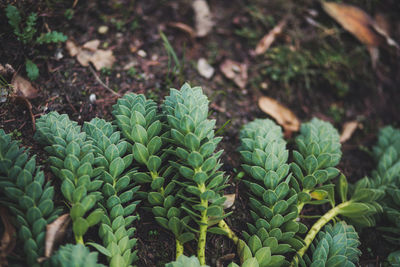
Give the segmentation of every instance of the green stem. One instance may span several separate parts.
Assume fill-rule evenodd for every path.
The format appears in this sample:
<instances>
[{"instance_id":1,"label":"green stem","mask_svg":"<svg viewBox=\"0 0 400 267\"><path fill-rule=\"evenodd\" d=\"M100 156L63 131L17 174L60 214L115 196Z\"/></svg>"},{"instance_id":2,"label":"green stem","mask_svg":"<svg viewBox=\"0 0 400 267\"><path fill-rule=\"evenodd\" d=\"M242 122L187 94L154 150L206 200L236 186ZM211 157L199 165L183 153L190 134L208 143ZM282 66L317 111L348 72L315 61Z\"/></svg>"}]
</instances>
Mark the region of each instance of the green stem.
<instances>
[{"instance_id":1,"label":"green stem","mask_svg":"<svg viewBox=\"0 0 400 267\"><path fill-rule=\"evenodd\" d=\"M237 245L239 241L239 238L237 236L230 228L223 219L218 224L219 227L226 232L228 237L233 241L235 245Z\"/></svg>"},{"instance_id":2,"label":"green stem","mask_svg":"<svg viewBox=\"0 0 400 267\"><path fill-rule=\"evenodd\" d=\"M175 239L176 243L176 259L180 258L179 257L179 256L183 255L184 248L182 243L177 239Z\"/></svg>"},{"instance_id":3,"label":"green stem","mask_svg":"<svg viewBox=\"0 0 400 267\"><path fill-rule=\"evenodd\" d=\"M297 206L298 210L298 214L299 216L305 204L305 202L299 202ZM309 194L310 190L308 189L303 189L302 192Z\"/></svg>"},{"instance_id":4,"label":"green stem","mask_svg":"<svg viewBox=\"0 0 400 267\"><path fill-rule=\"evenodd\" d=\"M201 265L205 265L205 250L206 238L208 226L208 218L207 214L208 202L209 201L201 199L201 203L200 203L205 209L201 213L201 217L199 225L199 234L197 252L198 257L200 264ZM206 189L205 184L203 183L198 185L199 190L203 193Z\"/></svg>"},{"instance_id":5,"label":"green stem","mask_svg":"<svg viewBox=\"0 0 400 267\"><path fill-rule=\"evenodd\" d=\"M75 239L77 244L81 244L84 245L83 236L79 235L80 236L76 235L75 234Z\"/></svg>"},{"instance_id":6,"label":"green stem","mask_svg":"<svg viewBox=\"0 0 400 267\"><path fill-rule=\"evenodd\" d=\"M342 203L334 208L333 208L323 215L312 227L308 232L307 236L304 239L304 241L305 245L299 250L291 263L291 266L297 266L300 258L304 255L311 244L318 233L322 228L325 225L331 220L339 214L340 209L347 206L351 204L351 200L346 202Z\"/></svg>"}]
</instances>

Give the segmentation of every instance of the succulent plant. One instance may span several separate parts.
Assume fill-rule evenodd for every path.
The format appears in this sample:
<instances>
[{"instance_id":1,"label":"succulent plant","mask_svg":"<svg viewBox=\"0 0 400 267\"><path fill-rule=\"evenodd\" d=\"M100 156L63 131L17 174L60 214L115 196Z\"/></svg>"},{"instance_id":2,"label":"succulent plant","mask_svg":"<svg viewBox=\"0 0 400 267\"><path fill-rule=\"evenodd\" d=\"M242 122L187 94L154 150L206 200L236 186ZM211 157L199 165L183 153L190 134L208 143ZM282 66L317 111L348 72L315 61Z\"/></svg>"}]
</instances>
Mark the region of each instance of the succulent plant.
<instances>
[{"instance_id":1,"label":"succulent plant","mask_svg":"<svg viewBox=\"0 0 400 267\"><path fill-rule=\"evenodd\" d=\"M181 220L176 219L172 224L173 228L178 232L183 228L190 229L198 234L197 256L201 264L205 265L205 247L207 231L212 232L221 232L220 227L212 227L230 214L224 214L222 205L225 200L222 190L226 187L226 183L227 179L222 171L218 171L221 166L219 161L222 151L216 152L217 145L221 141L221 137L215 137L214 132L215 121L207 119L208 113L208 99L203 93L201 87L192 87L188 84L184 84L180 90L170 89L170 95L166 97L162 107L170 129L170 141L173 147L169 149L169 153L173 154L174 159L169 161L179 175L173 181L180 187L177 196L182 200L181 209L187 213L195 224L197 224L198 230L193 230L194 225L189 225L185 217Z\"/></svg>"},{"instance_id":2,"label":"succulent plant","mask_svg":"<svg viewBox=\"0 0 400 267\"><path fill-rule=\"evenodd\" d=\"M258 261L259 266L279 266L288 264L286 256L302 247L303 243L296 235L298 233L305 233L307 229L304 225L295 220L298 214L297 205L297 192L288 185L292 174L289 173L288 156L288 152L286 149L286 143L283 139L281 128L272 121L267 119L263 120L258 119L244 126L240 133L241 146L239 150L244 161L243 168L248 175L244 177L244 183L248 188L250 212L253 222L248 224L249 232L244 232L243 234L249 248L244 250L249 252L241 252L243 265L253 255Z\"/></svg>"},{"instance_id":3,"label":"succulent plant","mask_svg":"<svg viewBox=\"0 0 400 267\"><path fill-rule=\"evenodd\" d=\"M338 175L340 171L334 167L339 163L342 154L340 149L341 145L339 141L339 135L336 129L330 123L314 118L310 122L302 124L300 134L296 139L296 143L298 150L293 151L293 157L295 162L291 163L291 169L296 179L292 181L292 185L298 192L298 206L299 214L305 204L323 204L329 201L328 199L329 191L333 189L333 185L325 185Z\"/></svg>"},{"instance_id":4,"label":"succulent plant","mask_svg":"<svg viewBox=\"0 0 400 267\"><path fill-rule=\"evenodd\" d=\"M83 129L93 144L95 158L93 163L103 168L100 179L104 181L102 192L104 197L102 203L105 215L102 220L99 233L105 247L111 267L123 266L130 266L133 261L137 260L137 251L133 250L137 241L133 236L135 232L135 228L131 225L138 217L133 215L139 201L133 201L134 196L140 187L133 186L132 175L137 171L129 169L132 163L133 157L129 143L120 139L120 132L114 130L112 124L102 119L94 118L89 123L85 123Z\"/></svg>"},{"instance_id":5,"label":"succulent plant","mask_svg":"<svg viewBox=\"0 0 400 267\"><path fill-rule=\"evenodd\" d=\"M308 254L304 256L305 260L302 265L313 267L332 266L355 267L362 252L357 248L360 244L359 237L353 226L347 224L343 221L337 223L333 226L329 224L325 226L323 230L320 231L310 247Z\"/></svg>"},{"instance_id":6,"label":"succulent plant","mask_svg":"<svg viewBox=\"0 0 400 267\"><path fill-rule=\"evenodd\" d=\"M187 266L194 267L208 267L208 265L200 265L200 263L197 257L194 256L188 257L184 255L180 255L177 260L166 264L165 267L189 267Z\"/></svg>"},{"instance_id":7,"label":"succulent plant","mask_svg":"<svg viewBox=\"0 0 400 267\"><path fill-rule=\"evenodd\" d=\"M37 132L35 134L35 139L42 144L47 145L45 149L51 156L49 157L50 167L52 171L62 182L61 187L61 191L64 197L71 206L70 210L70 214L73 224L73 230L77 244L78 243L84 244L83 235L87 232L88 228L99 223L103 214L102 209L96 209L90 212L96 205L98 201L102 198L101 193L97 191L102 186L103 182L98 178L103 168L93 168L94 161L93 146L91 141L87 140L86 135L77 124L69 119L67 115L61 115L56 112L52 112L43 116L36 121Z\"/></svg>"},{"instance_id":8,"label":"succulent plant","mask_svg":"<svg viewBox=\"0 0 400 267\"><path fill-rule=\"evenodd\" d=\"M24 253L26 254L26 263L30 266L40 266L37 260L40 257L44 256L46 225L50 223L57 218L61 210L54 207L53 197L54 195L54 189L49 182L45 182L44 173L37 168L35 156L29 158L27 151L23 148L21 148L18 142L11 139L11 135L7 134L2 130L0 130L0 191L2 195L0 202L9 208L15 216L18 230L18 238L22 241Z\"/></svg>"},{"instance_id":9,"label":"succulent plant","mask_svg":"<svg viewBox=\"0 0 400 267\"><path fill-rule=\"evenodd\" d=\"M77 244L73 245L68 243L67 245L61 246L58 250L50 259L50 266L53 267L105 267L105 265L98 263L98 252L90 252L88 248L81 244Z\"/></svg>"},{"instance_id":10,"label":"succulent plant","mask_svg":"<svg viewBox=\"0 0 400 267\"><path fill-rule=\"evenodd\" d=\"M172 166L167 163L167 155L163 150L168 145L165 139L166 133L166 126L162 121L163 116L158 113L156 104L153 100L148 100L142 95L130 93L119 99L113 110L113 114L116 119L116 123L121 130L124 136L132 146L132 152L135 158L134 166L137 166L139 170L133 176L133 180L140 184L147 185L148 189L142 190L139 194L146 200L159 224L169 230L174 234L176 242L176 258L183 254L183 244L194 239L194 234L189 232L181 225L181 221L188 222L189 216L185 216L179 209L181 201L176 196L176 189L173 180Z\"/></svg>"}]
</instances>

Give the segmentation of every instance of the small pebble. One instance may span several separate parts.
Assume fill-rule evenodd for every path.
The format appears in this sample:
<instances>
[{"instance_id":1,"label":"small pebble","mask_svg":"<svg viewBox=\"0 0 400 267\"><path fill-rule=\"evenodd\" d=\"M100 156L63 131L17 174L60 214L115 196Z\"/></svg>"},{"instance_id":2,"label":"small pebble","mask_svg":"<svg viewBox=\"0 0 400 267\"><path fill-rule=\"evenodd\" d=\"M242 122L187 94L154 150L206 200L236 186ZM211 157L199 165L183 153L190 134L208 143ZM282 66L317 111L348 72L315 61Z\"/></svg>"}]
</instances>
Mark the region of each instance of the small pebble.
<instances>
[{"instance_id":1,"label":"small pebble","mask_svg":"<svg viewBox=\"0 0 400 267\"><path fill-rule=\"evenodd\" d=\"M197 69L200 75L206 78L206 79L210 79L213 75L215 70L214 69L207 61L205 58L200 58L197 63Z\"/></svg>"},{"instance_id":2,"label":"small pebble","mask_svg":"<svg viewBox=\"0 0 400 267\"><path fill-rule=\"evenodd\" d=\"M91 95L90 93L89 99L92 104L95 104L96 100L96 96L93 92Z\"/></svg>"},{"instance_id":3,"label":"small pebble","mask_svg":"<svg viewBox=\"0 0 400 267\"><path fill-rule=\"evenodd\" d=\"M103 25L98 28L98 32L101 34L106 34L107 33L109 28L107 27L109 26Z\"/></svg>"},{"instance_id":4,"label":"small pebble","mask_svg":"<svg viewBox=\"0 0 400 267\"><path fill-rule=\"evenodd\" d=\"M147 53L143 50L138 50L137 54L141 57L143 57L143 58L147 56Z\"/></svg>"}]
</instances>

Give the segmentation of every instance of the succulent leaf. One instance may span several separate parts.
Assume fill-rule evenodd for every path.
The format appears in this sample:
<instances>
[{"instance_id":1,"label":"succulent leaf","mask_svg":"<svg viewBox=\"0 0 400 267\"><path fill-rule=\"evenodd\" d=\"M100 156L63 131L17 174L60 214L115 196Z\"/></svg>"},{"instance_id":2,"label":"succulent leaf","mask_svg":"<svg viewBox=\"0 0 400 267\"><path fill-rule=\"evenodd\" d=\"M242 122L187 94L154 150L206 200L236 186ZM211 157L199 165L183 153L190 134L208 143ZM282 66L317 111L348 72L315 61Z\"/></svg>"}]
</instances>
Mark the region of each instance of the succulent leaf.
<instances>
[{"instance_id":1,"label":"succulent leaf","mask_svg":"<svg viewBox=\"0 0 400 267\"><path fill-rule=\"evenodd\" d=\"M133 186L132 175L136 172L129 169L132 159L125 161L127 151L131 151L131 146L125 141L120 138L120 132L116 131L114 126L110 123L102 119L94 118L88 123L84 123L83 130L87 135L89 140L93 141L95 160L98 166L104 168L100 178L104 181L103 192L107 197L103 201L102 205L106 207L105 212L108 219L102 221L99 232L99 234L103 241L104 246L110 256L108 258L111 266L130 266L137 258L134 248L137 239L133 238L135 230L128 221L130 217L136 219L138 216L131 216L132 211L128 211L127 204L131 209L132 205L137 205L139 201L132 201L135 194L139 188ZM106 248L117 247L117 253L112 253ZM97 215L93 212L88 219ZM113 240L108 236L114 236Z\"/></svg>"},{"instance_id":2,"label":"succulent leaf","mask_svg":"<svg viewBox=\"0 0 400 267\"><path fill-rule=\"evenodd\" d=\"M267 119L258 119L244 126L240 133L241 146L239 150L242 156L244 162L243 167L248 175L244 179L244 183L249 189L249 202L250 212L253 219L253 223L248 223L249 228L249 232L244 234L248 246L238 246L239 254L247 255L240 251L246 248L257 260L264 259L257 263L261 266L267 266L267 262L272 266L280 266L288 263L282 255L295 251L297 248L296 244L299 242L296 235L304 226L300 223L293 220L297 217L297 194L295 190L289 187L288 181L290 180L289 167L287 163L288 155L286 148L286 143L283 139L281 128L272 121ZM242 263L247 261L247 257L241 259ZM262 258L259 251L265 251Z\"/></svg>"},{"instance_id":3,"label":"succulent leaf","mask_svg":"<svg viewBox=\"0 0 400 267\"><path fill-rule=\"evenodd\" d=\"M11 136L0 130L0 184L1 182L0 191L6 198L0 197L1 202L9 207L17 218L17 226L19 230L19 237L23 243L28 266L39 266L37 259L44 255L44 237L46 233L46 225L54 220L60 213L61 209L55 209L53 201L54 189L49 182L45 182L44 175L36 166L35 156L30 158L24 148L20 148L18 142L11 140Z\"/></svg>"}]
</instances>

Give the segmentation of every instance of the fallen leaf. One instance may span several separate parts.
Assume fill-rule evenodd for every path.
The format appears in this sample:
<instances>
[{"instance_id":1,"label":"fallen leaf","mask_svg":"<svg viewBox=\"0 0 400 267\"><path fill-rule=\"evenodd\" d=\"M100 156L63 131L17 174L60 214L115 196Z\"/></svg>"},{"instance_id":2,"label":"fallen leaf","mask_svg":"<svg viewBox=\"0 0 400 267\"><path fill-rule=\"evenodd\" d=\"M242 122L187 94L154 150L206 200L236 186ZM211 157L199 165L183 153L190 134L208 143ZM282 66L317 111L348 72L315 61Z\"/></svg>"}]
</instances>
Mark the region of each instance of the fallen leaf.
<instances>
[{"instance_id":1,"label":"fallen leaf","mask_svg":"<svg viewBox=\"0 0 400 267\"><path fill-rule=\"evenodd\" d=\"M205 58L200 58L197 63L197 69L200 75L206 78L206 79L210 79L213 75L215 70L214 69L207 61Z\"/></svg>"},{"instance_id":2,"label":"fallen leaf","mask_svg":"<svg viewBox=\"0 0 400 267\"><path fill-rule=\"evenodd\" d=\"M15 246L16 242L16 231L14 227L10 221L10 217L8 213L6 208L2 207L0 207L0 216L2 221L3 227L3 235L0 242L0 267L2 266L6 266L8 265L7 261L7 257L13 250Z\"/></svg>"},{"instance_id":3,"label":"fallen leaf","mask_svg":"<svg viewBox=\"0 0 400 267\"><path fill-rule=\"evenodd\" d=\"M50 257L55 246L57 244L62 240L65 234L70 221L70 217L69 214L63 214L50 224L49 223L46 227L45 252L45 258L49 258Z\"/></svg>"},{"instance_id":4,"label":"fallen leaf","mask_svg":"<svg viewBox=\"0 0 400 267\"><path fill-rule=\"evenodd\" d=\"M372 27L381 35L385 38L388 45L396 47L398 49L400 49L400 47L390 36L390 24L388 20L383 14L379 13L375 15Z\"/></svg>"},{"instance_id":5,"label":"fallen leaf","mask_svg":"<svg viewBox=\"0 0 400 267\"><path fill-rule=\"evenodd\" d=\"M73 41L66 41L66 47L71 57L76 57L79 63L83 66L88 67L90 62L93 64L97 71L101 70L103 68L111 68L115 61L116 60L111 50L107 50L99 49L100 41L96 39L97 40L92 40L87 42L81 47L77 46Z\"/></svg>"},{"instance_id":6,"label":"fallen leaf","mask_svg":"<svg viewBox=\"0 0 400 267\"><path fill-rule=\"evenodd\" d=\"M351 122L346 122L343 126L342 132L340 138L340 143L343 143L350 139L353 134L358 127L359 125L360 124L356 121L349 121Z\"/></svg>"},{"instance_id":7,"label":"fallen leaf","mask_svg":"<svg viewBox=\"0 0 400 267\"><path fill-rule=\"evenodd\" d=\"M224 203L223 204L223 208L226 209L227 209L233 206L235 200L236 194L227 194L223 196L226 198L226 199Z\"/></svg>"},{"instance_id":8,"label":"fallen leaf","mask_svg":"<svg viewBox=\"0 0 400 267\"><path fill-rule=\"evenodd\" d=\"M281 104L276 100L265 96L261 96L258 101L258 104L261 110L266 113L272 117L284 128L285 132L289 134L289 133L298 131L300 127L300 121L293 112L286 107Z\"/></svg>"},{"instance_id":9,"label":"fallen leaf","mask_svg":"<svg viewBox=\"0 0 400 267\"><path fill-rule=\"evenodd\" d=\"M80 48L72 41L71 40L67 40L66 43L66 48L68 52L71 57L75 57L79 52Z\"/></svg>"},{"instance_id":10,"label":"fallen leaf","mask_svg":"<svg viewBox=\"0 0 400 267\"><path fill-rule=\"evenodd\" d=\"M196 33L194 29L188 25L180 22L171 22L167 24L168 26L179 29L187 33L188 33L191 38L195 38L196 37Z\"/></svg>"},{"instance_id":11,"label":"fallen leaf","mask_svg":"<svg viewBox=\"0 0 400 267\"><path fill-rule=\"evenodd\" d=\"M322 2L323 9L333 18L345 29L351 33L364 44L368 46L377 46L380 44L381 40L380 36L374 31L372 27L374 23L372 18L366 13L362 10L354 6L346 4L331 2Z\"/></svg>"},{"instance_id":12,"label":"fallen leaf","mask_svg":"<svg viewBox=\"0 0 400 267\"><path fill-rule=\"evenodd\" d=\"M100 44L100 40L96 39L94 40L89 41L84 44L83 44L82 48L86 49L90 51L95 52L98 48Z\"/></svg>"},{"instance_id":13,"label":"fallen leaf","mask_svg":"<svg viewBox=\"0 0 400 267\"><path fill-rule=\"evenodd\" d=\"M38 95L38 90L34 87L32 85L29 81L17 74L12 78L11 84L13 88L13 92L17 95L21 95L25 97L25 98L32 99L37 97Z\"/></svg>"},{"instance_id":14,"label":"fallen leaf","mask_svg":"<svg viewBox=\"0 0 400 267\"><path fill-rule=\"evenodd\" d=\"M90 59L90 60L98 71L102 69L103 68L111 68L115 61L115 57L113 56L113 52L110 50L104 50L100 49L96 51Z\"/></svg>"},{"instance_id":15,"label":"fallen leaf","mask_svg":"<svg viewBox=\"0 0 400 267\"><path fill-rule=\"evenodd\" d=\"M246 86L248 77L247 70L248 68L246 64L233 61L229 59L227 59L220 65L220 69L223 74L228 78L234 81L234 82L238 87L242 89Z\"/></svg>"},{"instance_id":16,"label":"fallen leaf","mask_svg":"<svg viewBox=\"0 0 400 267\"><path fill-rule=\"evenodd\" d=\"M285 17L267 34L259 41L257 45L255 50L255 54L258 55L265 53L269 48L275 40L276 36L280 34L287 23L287 17Z\"/></svg>"},{"instance_id":17,"label":"fallen leaf","mask_svg":"<svg viewBox=\"0 0 400 267\"><path fill-rule=\"evenodd\" d=\"M194 11L195 15L195 22L196 36L199 37L203 37L207 35L211 30L213 28L214 24L210 10L206 0L194 0L192 4L192 7Z\"/></svg>"}]
</instances>

